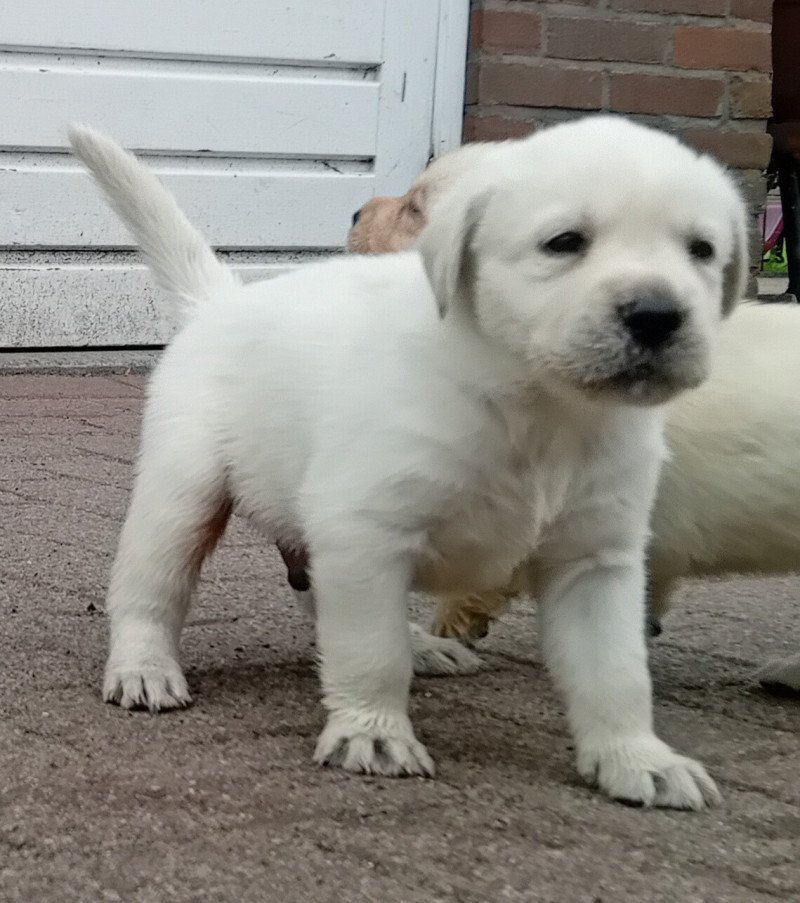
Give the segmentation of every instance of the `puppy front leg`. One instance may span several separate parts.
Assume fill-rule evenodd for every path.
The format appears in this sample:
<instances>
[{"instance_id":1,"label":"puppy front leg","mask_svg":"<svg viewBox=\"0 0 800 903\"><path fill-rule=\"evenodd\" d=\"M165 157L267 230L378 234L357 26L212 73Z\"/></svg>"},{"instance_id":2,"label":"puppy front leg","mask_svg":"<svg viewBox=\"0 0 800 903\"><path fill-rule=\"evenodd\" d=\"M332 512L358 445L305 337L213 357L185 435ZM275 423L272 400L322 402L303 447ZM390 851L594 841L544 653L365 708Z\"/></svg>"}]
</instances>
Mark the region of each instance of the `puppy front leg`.
<instances>
[{"instance_id":1,"label":"puppy front leg","mask_svg":"<svg viewBox=\"0 0 800 903\"><path fill-rule=\"evenodd\" d=\"M433 775L434 765L424 746L416 740L407 712L412 666L412 648L406 610L412 563L401 558L381 558L365 548L359 555L339 549L313 550L313 582L317 606L317 634L321 657L323 701L330 714L316 747L315 760L322 765L339 766L349 771L393 776L412 775Z\"/></svg>"},{"instance_id":2,"label":"puppy front leg","mask_svg":"<svg viewBox=\"0 0 800 903\"><path fill-rule=\"evenodd\" d=\"M559 567L547 580L539 597L543 652L549 668L566 701L569 721L576 741L578 769L582 776L613 798L638 804L684 809L700 809L721 800L717 788L701 764L675 753L654 734L650 679L647 664L644 630L644 574L641 564L620 559L619 563L584 560Z\"/></svg>"}]
</instances>

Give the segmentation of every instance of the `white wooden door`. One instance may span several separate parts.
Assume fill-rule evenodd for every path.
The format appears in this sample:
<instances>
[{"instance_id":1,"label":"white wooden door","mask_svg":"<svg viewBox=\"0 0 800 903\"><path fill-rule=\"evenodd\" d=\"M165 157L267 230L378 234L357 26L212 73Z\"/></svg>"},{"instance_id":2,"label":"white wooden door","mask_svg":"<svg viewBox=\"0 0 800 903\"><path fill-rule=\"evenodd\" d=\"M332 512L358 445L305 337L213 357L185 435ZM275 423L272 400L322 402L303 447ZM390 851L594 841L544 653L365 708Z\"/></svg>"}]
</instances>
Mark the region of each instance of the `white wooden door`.
<instances>
[{"instance_id":1,"label":"white wooden door","mask_svg":"<svg viewBox=\"0 0 800 903\"><path fill-rule=\"evenodd\" d=\"M65 127L74 120L98 126L141 154L175 193L190 218L245 276L265 274L342 247L352 212L374 194L403 192L425 165L433 149L440 152L459 140L468 0L68 0L4 0L0 5L0 347L147 346L168 339L166 319L126 234L67 150Z\"/></svg>"}]
</instances>

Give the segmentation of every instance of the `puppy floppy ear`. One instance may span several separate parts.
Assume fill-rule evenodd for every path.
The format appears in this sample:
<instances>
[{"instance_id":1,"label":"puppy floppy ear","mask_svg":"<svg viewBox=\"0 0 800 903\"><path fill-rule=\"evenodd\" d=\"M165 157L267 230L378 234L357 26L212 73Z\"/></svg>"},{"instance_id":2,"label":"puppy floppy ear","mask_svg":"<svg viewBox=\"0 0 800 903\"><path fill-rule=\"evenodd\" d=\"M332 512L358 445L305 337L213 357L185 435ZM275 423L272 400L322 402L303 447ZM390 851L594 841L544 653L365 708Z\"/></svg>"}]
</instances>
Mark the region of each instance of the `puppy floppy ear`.
<instances>
[{"instance_id":1,"label":"puppy floppy ear","mask_svg":"<svg viewBox=\"0 0 800 903\"><path fill-rule=\"evenodd\" d=\"M736 306L746 293L749 274L749 262L748 231L746 223L746 212L744 202L741 200L731 225L733 240L733 250L731 259L725 267L723 273L722 300L722 316L727 317L732 313Z\"/></svg>"},{"instance_id":2,"label":"puppy floppy ear","mask_svg":"<svg viewBox=\"0 0 800 903\"><path fill-rule=\"evenodd\" d=\"M404 197L403 205L405 210L411 215L416 217L420 217L424 223L426 216L427 199L428 192L426 186L422 185L414 185L407 193Z\"/></svg>"},{"instance_id":3,"label":"puppy floppy ear","mask_svg":"<svg viewBox=\"0 0 800 903\"><path fill-rule=\"evenodd\" d=\"M426 274L435 296L440 316L444 317L450 307L456 304L471 306L471 284L474 273L474 257L473 240L489 198L489 192L485 191L480 195L458 200L450 204L435 205L435 212L421 233L416 246L421 255Z\"/></svg>"}]
</instances>

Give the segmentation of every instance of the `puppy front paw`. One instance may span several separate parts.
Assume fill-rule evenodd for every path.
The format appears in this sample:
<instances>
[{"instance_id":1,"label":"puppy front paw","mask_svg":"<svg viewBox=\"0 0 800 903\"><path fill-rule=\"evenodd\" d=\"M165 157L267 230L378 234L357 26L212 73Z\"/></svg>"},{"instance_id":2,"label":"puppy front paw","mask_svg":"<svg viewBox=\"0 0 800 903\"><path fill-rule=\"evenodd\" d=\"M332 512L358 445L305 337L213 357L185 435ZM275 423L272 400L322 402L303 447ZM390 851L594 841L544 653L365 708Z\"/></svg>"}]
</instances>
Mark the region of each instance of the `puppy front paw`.
<instances>
[{"instance_id":1,"label":"puppy front paw","mask_svg":"<svg viewBox=\"0 0 800 903\"><path fill-rule=\"evenodd\" d=\"M769 662L757 673L757 677L762 685L771 692L783 695L787 693L800 693L800 654L794 656Z\"/></svg>"},{"instance_id":2,"label":"puppy front paw","mask_svg":"<svg viewBox=\"0 0 800 903\"><path fill-rule=\"evenodd\" d=\"M721 796L714 782L700 763L676 753L652 733L628 738L614 738L598 743L586 742L579 748L578 769L582 777L613 799L630 804L651 807L698 810L721 803Z\"/></svg>"},{"instance_id":3,"label":"puppy front paw","mask_svg":"<svg viewBox=\"0 0 800 903\"><path fill-rule=\"evenodd\" d=\"M188 686L178 663L173 659L166 656L162 658L150 658L141 662L108 663L105 674L103 689L104 700L127 709L148 709L152 714L159 711L187 707L191 702Z\"/></svg>"},{"instance_id":4,"label":"puppy front paw","mask_svg":"<svg viewBox=\"0 0 800 903\"><path fill-rule=\"evenodd\" d=\"M424 746L417 740L407 717L353 712L334 712L329 715L327 723L318 741L314 757L315 762L323 766L343 768L348 771L365 774L392 776L418 776L433 777L435 769L433 761Z\"/></svg>"},{"instance_id":5,"label":"puppy front paw","mask_svg":"<svg viewBox=\"0 0 800 903\"><path fill-rule=\"evenodd\" d=\"M477 673L483 666L481 659L457 640L433 636L417 624L411 623L410 626L414 673L418 675L439 676Z\"/></svg>"}]
</instances>

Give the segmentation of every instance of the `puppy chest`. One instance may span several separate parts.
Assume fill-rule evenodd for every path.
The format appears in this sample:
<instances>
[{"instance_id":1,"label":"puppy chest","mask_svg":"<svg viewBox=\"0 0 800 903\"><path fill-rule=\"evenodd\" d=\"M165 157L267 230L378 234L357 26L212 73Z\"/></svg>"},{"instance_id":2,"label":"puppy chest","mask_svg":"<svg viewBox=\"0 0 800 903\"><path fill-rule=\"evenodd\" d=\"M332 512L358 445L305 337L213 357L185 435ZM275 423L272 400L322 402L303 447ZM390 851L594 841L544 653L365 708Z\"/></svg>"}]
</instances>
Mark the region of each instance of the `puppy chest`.
<instances>
[{"instance_id":1,"label":"puppy chest","mask_svg":"<svg viewBox=\"0 0 800 903\"><path fill-rule=\"evenodd\" d=\"M460 499L447 513L446 517L429 535L419 568L418 581L425 590L442 592L495 587L506 583L515 568L536 548L544 531L556 515L558 507L557 492L547 492L540 479L527 470L517 474L497 474L473 492Z\"/></svg>"}]
</instances>

